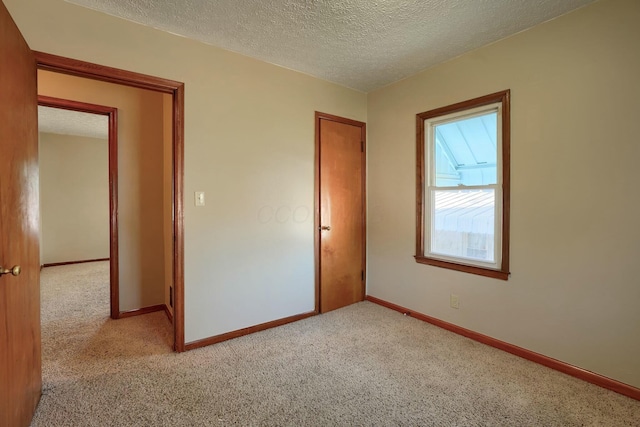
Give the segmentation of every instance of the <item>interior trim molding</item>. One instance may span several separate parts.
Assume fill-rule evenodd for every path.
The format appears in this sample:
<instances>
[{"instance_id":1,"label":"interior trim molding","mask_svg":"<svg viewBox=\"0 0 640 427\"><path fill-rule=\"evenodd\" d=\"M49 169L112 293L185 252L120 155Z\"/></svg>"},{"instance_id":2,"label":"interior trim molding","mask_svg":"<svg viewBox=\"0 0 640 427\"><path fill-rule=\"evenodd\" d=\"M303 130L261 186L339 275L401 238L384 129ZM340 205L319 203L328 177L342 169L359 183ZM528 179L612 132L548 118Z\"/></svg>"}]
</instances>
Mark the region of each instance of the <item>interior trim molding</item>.
<instances>
[{"instance_id":1,"label":"interior trim molding","mask_svg":"<svg viewBox=\"0 0 640 427\"><path fill-rule=\"evenodd\" d=\"M164 305L164 310L167 317L170 322L173 323L173 316L169 308L165 303Z\"/></svg>"},{"instance_id":2,"label":"interior trim molding","mask_svg":"<svg viewBox=\"0 0 640 427\"><path fill-rule=\"evenodd\" d=\"M46 70L65 74L171 94L173 99L173 184L174 192L173 196L174 240L173 278L174 288L174 351L179 352L185 351L184 328L184 159L184 104L185 90L184 83L82 61L41 52L34 51L38 69Z\"/></svg>"},{"instance_id":3,"label":"interior trim molding","mask_svg":"<svg viewBox=\"0 0 640 427\"><path fill-rule=\"evenodd\" d=\"M179 82L171 80L120 69L60 56L38 51L34 51L35 58L39 69L103 81L111 83L120 84L155 91L172 94L177 87L184 84Z\"/></svg>"},{"instance_id":4,"label":"interior trim molding","mask_svg":"<svg viewBox=\"0 0 640 427\"><path fill-rule=\"evenodd\" d=\"M630 385L593 372L523 348L479 333L424 314L413 311L406 308L372 296L367 295L366 300L415 318L490 346L507 352L566 374L632 398L636 400L640 400L640 389Z\"/></svg>"},{"instance_id":5,"label":"interior trim molding","mask_svg":"<svg viewBox=\"0 0 640 427\"><path fill-rule=\"evenodd\" d=\"M147 314L159 311L163 311L165 308L165 304L160 304L147 307L125 311L119 313L119 319L126 318L141 315Z\"/></svg>"},{"instance_id":6,"label":"interior trim molding","mask_svg":"<svg viewBox=\"0 0 640 427\"><path fill-rule=\"evenodd\" d=\"M317 314L314 310L310 312L304 313L283 318L268 322L245 328L214 336L190 342L185 344L185 350L190 350L215 344L224 341L232 339L280 326L314 316Z\"/></svg>"},{"instance_id":7,"label":"interior trim molding","mask_svg":"<svg viewBox=\"0 0 640 427\"><path fill-rule=\"evenodd\" d=\"M78 260L76 261L59 262L55 263L47 263L42 265L41 268L60 266L67 265L86 263L95 262L108 261L111 259L109 258L101 258L99 259Z\"/></svg>"}]
</instances>

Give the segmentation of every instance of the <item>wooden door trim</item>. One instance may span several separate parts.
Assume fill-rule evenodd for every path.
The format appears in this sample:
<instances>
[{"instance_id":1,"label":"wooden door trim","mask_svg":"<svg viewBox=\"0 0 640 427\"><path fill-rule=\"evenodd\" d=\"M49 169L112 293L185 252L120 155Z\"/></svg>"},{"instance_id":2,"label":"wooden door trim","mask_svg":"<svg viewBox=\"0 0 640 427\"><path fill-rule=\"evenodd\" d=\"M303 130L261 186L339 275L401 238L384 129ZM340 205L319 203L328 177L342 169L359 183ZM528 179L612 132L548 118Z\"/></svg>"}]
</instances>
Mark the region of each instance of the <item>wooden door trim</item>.
<instances>
[{"instance_id":1,"label":"wooden door trim","mask_svg":"<svg viewBox=\"0 0 640 427\"><path fill-rule=\"evenodd\" d=\"M327 120L354 126L361 128L361 142L362 146L361 159L362 187L362 225L363 229L362 246L363 250L361 267L363 272L362 289L362 301L366 293L366 183L366 123L338 116L315 111L315 143L314 182L314 241L315 263L315 313L319 314L321 309L320 302L321 258L320 235L320 217L321 205L320 182L320 126L321 120Z\"/></svg>"},{"instance_id":2,"label":"wooden door trim","mask_svg":"<svg viewBox=\"0 0 640 427\"><path fill-rule=\"evenodd\" d=\"M184 83L147 75L83 61L59 56L42 52L34 51L38 67L38 69L107 82L171 94L179 87Z\"/></svg>"},{"instance_id":3,"label":"wooden door trim","mask_svg":"<svg viewBox=\"0 0 640 427\"><path fill-rule=\"evenodd\" d=\"M108 164L109 197L110 259L110 315L112 319L120 319L119 302L119 275L118 240L118 153L117 149L118 143L117 108L113 107L81 102L65 99L38 95L38 105L55 108L107 116L108 120Z\"/></svg>"},{"instance_id":4,"label":"wooden door trim","mask_svg":"<svg viewBox=\"0 0 640 427\"><path fill-rule=\"evenodd\" d=\"M184 324L184 187L184 83L82 61L41 52L34 52L38 69L46 70L70 75L171 94L173 99L173 206L174 250L173 268L174 276L174 350L178 352L185 352Z\"/></svg>"}]
</instances>

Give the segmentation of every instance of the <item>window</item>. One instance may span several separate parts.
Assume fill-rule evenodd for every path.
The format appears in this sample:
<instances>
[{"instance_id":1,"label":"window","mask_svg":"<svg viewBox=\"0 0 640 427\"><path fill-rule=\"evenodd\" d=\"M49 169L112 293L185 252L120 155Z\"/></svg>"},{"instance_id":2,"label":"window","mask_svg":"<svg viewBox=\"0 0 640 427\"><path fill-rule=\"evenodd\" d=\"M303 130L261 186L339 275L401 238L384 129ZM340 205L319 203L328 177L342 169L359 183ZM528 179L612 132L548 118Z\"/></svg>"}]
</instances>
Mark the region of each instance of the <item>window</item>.
<instances>
[{"instance_id":1,"label":"window","mask_svg":"<svg viewBox=\"0 0 640 427\"><path fill-rule=\"evenodd\" d=\"M418 114L417 119L417 206L416 262L507 280L509 273L509 235L510 163L510 93L508 90Z\"/></svg>"}]
</instances>

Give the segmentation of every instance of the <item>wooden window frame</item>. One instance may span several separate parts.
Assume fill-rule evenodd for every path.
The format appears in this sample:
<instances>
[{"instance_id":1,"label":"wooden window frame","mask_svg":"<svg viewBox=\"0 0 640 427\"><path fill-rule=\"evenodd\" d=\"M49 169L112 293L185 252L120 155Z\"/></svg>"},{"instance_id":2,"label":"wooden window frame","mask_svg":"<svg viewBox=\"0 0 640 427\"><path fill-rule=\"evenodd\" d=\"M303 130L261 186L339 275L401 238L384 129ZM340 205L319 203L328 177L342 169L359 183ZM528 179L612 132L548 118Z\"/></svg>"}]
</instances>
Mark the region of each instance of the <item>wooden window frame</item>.
<instances>
[{"instance_id":1,"label":"wooden window frame","mask_svg":"<svg viewBox=\"0 0 640 427\"><path fill-rule=\"evenodd\" d=\"M510 273L509 268L510 216L510 133L510 90L502 91L424 112L416 115L416 147L417 151L416 166L416 250L415 259L417 263L430 265L470 273L503 280L508 280ZM430 119L494 104L501 103L502 163L502 188L501 251L500 269L493 269L485 267L457 262L448 261L436 258L425 256L425 221L428 215L425 210L425 195L427 180L428 167L425 160L426 129L425 122Z\"/></svg>"}]
</instances>

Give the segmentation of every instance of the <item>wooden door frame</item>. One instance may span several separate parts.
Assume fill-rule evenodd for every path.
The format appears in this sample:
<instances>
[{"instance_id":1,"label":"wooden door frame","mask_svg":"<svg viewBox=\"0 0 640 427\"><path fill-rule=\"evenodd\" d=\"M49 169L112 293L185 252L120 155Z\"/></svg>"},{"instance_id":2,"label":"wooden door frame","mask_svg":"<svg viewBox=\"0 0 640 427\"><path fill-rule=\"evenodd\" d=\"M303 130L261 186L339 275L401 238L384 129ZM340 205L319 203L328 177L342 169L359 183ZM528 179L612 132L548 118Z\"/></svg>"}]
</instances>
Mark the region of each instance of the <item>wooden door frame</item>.
<instances>
[{"instance_id":1,"label":"wooden door frame","mask_svg":"<svg viewBox=\"0 0 640 427\"><path fill-rule=\"evenodd\" d=\"M320 163L321 159L320 157L321 151L320 128L321 120L326 120L359 127L361 130L361 163L362 185L362 229L363 233L362 240L362 265L361 267L363 272L362 291L363 301L366 294L366 194L366 123L346 118L316 111L315 114L315 157L314 214L314 235L315 257L315 313L320 315L321 311L320 301L321 285L321 235L320 230L321 222Z\"/></svg>"},{"instance_id":2,"label":"wooden door frame","mask_svg":"<svg viewBox=\"0 0 640 427\"><path fill-rule=\"evenodd\" d=\"M117 84L160 92L172 95L173 115L173 225L174 245L173 270L174 278L173 282L174 290L174 351L179 352L185 351L184 323L184 83L77 60L35 51L34 52L38 69L50 71Z\"/></svg>"},{"instance_id":3,"label":"wooden door frame","mask_svg":"<svg viewBox=\"0 0 640 427\"><path fill-rule=\"evenodd\" d=\"M117 149L118 145L117 108L40 95L38 95L38 105L42 106L107 116L108 120L108 171L109 191L109 221L110 237L109 241L110 257L110 315L112 319L120 318L119 303L119 274L118 251L118 161Z\"/></svg>"}]
</instances>

